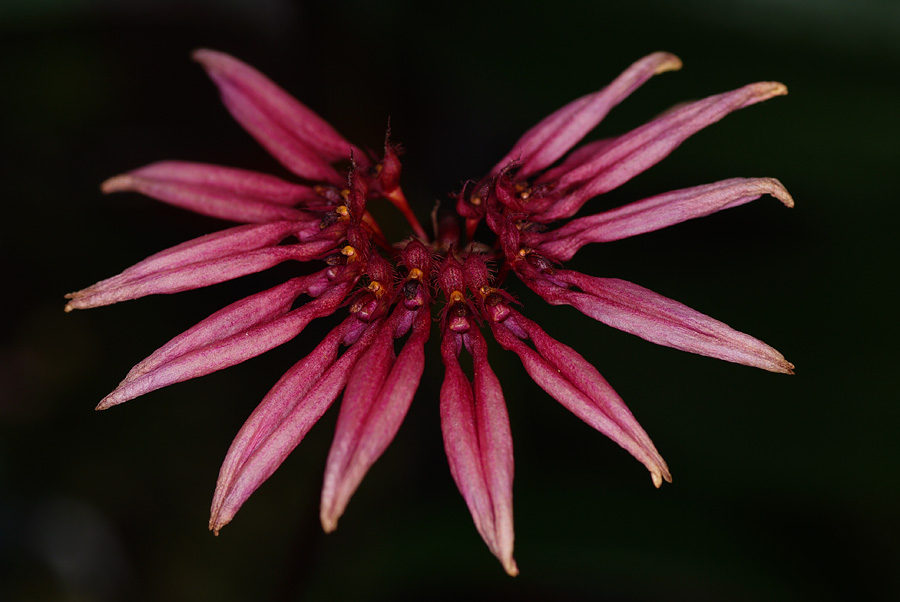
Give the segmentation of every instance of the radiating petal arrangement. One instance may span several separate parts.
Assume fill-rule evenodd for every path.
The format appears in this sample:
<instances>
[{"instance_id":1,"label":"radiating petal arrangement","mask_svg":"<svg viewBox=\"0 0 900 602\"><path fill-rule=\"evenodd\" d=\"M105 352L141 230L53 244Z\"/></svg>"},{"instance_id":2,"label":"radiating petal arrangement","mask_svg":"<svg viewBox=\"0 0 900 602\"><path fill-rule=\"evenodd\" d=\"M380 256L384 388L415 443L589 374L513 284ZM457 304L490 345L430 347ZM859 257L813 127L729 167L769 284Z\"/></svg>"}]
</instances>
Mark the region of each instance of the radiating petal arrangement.
<instances>
[{"instance_id":1,"label":"radiating petal arrangement","mask_svg":"<svg viewBox=\"0 0 900 602\"><path fill-rule=\"evenodd\" d=\"M654 53L634 63L607 87L569 103L533 126L483 178L471 181L433 213L433 232L423 228L402 191L400 155L387 134L381 158L346 141L332 126L248 64L218 51L198 50L193 56L208 72L230 113L273 157L302 181L292 182L269 174L188 161L162 161L104 181L103 192L135 191L183 209L242 224L165 249L110 278L68 295L67 311L205 287L264 270L284 262L312 263L283 284L234 302L177 336L139 363L97 407L103 410L169 385L236 365L296 338L312 320L338 315L337 325L275 384L240 430L226 454L214 492L209 526L217 535L261 484L270 477L333 403L343 395L324 475L320 514L324 531L333 531L367 472L394 439L414 398L426 366L425 345L433 328L439 330L444 377L438 406L449 468L482 538L510 576L519 573L513 554L513 442L502 384L488 362L487 331L501 348L514 353L535 383L584 422L607 436L645 465L657 487L672 477L660 453L615 390L576 350L556 340L522 313L504 286L512 275L550 305L570 305L590 318L661 345L775 372L792 373L794 367L774 348L700 312L628 281L584 274L563 267L583 246L637 236L771 195L790 208L794 201L780 182L771 178L738 178L667 192L595 214L578 215L588 201L625 183L663 159L691 135L737 110L787 92L783 83L760 82L677 107L626 134L574 147L618 104L654 75L681 68L681 60L668 53ZM410 229L407 239L388 242L367 204L389 201ZM464 352L471 357L471 371L459 359Z\"/></svg>"}]
</instances>

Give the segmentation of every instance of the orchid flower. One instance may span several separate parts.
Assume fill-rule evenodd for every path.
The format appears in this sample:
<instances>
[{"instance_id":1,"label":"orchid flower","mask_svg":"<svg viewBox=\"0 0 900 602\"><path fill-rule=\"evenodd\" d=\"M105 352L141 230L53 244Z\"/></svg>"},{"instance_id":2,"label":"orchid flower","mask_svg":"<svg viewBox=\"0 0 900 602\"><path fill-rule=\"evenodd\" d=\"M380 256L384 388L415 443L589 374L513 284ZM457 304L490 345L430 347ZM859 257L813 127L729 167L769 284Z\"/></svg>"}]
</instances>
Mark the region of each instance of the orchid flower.
<instances>
[{"instance_id":1,"label":"orchid flower","mask_svg":"<svg viewBox=\"0 0 900 602\"><path fill-rule=\"evenodd\" d=\"M791 195L773 178L736 178L663 193L599 213L580 215L589 200L617 187L659 162L691 135L736 110L787 93L782 83L762 82L682 105L623 135L575 146L620 102L655 75L682 67L679 58L661 51L635 62L607 87L569 103L533 126L485 176L455 194L454 210L435 211L431 233L419 223L400 186L401 163L388 135L381 158L348 142L324 120L249 65L221 52L201 49L193 54L215 83L229 112L297 181L235 168L183 161L162 161L110 179L101 185L104 192L134 191L194 212L235 222L239 225L165 249L110 278L68 295L67 311L212 285L288 262L311 264L282 284L230 304L173 339L136 365L97 408L106 409L160 388L235 365L298 337L310 322L338 314L337 324L314 349L285 373L250 416L227 451L214 492L209 526L217 535L255 491L275 471L329 407L342 396L334 439L327 459L321 501L321 523L332 532L368 470L392 442L415 395L425 367L425 344L433 327L440 331L440 358L445 368L439 403L442 432L450 470L482 538L510 576L515 574L512 492L514 467L512 437L501 382L489 364L486 332L504 349L514 352L536 384L583 421L613 440L645 466L657 488L672 475L654 444L613 388L576 350L554 339L526 315L503 285L513 275L551 305L569 305L593 319L661 345L776 372L792 373L793 366L774 348L682 304L630 282L578 273L562 266L584 246L640 235L770 195L791 208ZM367 206L387 200L409 224L409 238L388 242ZM459 360L464 352L473 358L470 375Z\"/></svg>"}]
</instances>

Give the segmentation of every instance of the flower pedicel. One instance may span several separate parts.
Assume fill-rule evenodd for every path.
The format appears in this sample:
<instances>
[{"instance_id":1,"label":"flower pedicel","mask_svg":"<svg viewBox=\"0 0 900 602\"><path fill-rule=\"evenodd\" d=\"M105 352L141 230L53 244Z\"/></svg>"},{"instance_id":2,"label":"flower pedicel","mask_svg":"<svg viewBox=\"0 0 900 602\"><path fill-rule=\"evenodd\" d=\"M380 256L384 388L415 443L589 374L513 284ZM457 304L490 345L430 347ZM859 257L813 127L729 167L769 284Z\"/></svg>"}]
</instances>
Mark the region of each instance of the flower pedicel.
<instances>
[{"instance_id":1,"label":"flower pedicel","mask_svg":"<svg viewBox=\"0 0 900 602\"><path fill-rule=\"evenodd\" d=\"M335 436L328 456L321 501L323 529L332 532L362 478L395 436L419 385L435 309L445 374L440 393L441 424L450 471L485 542L510 575L516 575L512 511L513 451L506 405L499 380L489 365L484 331L519 357L530 378L569 410L624 448L648 468L655 486L672 479L666 464L622 400L592 365L520 312L502 283L513 274L548 303L570 305L592 318L655 343L776 372L791 373L793 367L777 350L712 318L630 282L587 275L562 267L583 245L625 238L747 203L767 193L792 207L790 194L773 178L738 178L664 193L594 215L575 217L587 201L622 184L661 160L692 134L736 110L787 92L780 82L755 83L676 108L623 135L572 148L618 104L653 75L681 68L678 57L658 52L636 62L607 87L569 103L531 128L482 180L468 183L455 197L455 208L436 211L430 235L412 213L399 183L401 167L396 148L386 139L382 160L348 142L326 122L249 65L221 52L200 49L193 55L213 79L229 112L272 156L304 182L294 183L266 174L206 164L172 161L155 163L103 182L103 192L134 191L191 211L244 224L174 246L88 288L68 295L67 311L111 304L152 294L173 293L228 281L287 261L312 262L314 270L225 307L173 339L134 367L97 408L103 410L159 388L226 368L263 353L298 336L310 321L337 313L344 316L312 352L291 368L274 386L242 427L227 453L219 475L211 510L210 527L216 534L297 445L343 391ZM412 237L398 242L387 241L366 204L386 198L408 221ZM458 359L462 352L472 355L472 374L467 376Z\"/></svg>"}]
</instances>

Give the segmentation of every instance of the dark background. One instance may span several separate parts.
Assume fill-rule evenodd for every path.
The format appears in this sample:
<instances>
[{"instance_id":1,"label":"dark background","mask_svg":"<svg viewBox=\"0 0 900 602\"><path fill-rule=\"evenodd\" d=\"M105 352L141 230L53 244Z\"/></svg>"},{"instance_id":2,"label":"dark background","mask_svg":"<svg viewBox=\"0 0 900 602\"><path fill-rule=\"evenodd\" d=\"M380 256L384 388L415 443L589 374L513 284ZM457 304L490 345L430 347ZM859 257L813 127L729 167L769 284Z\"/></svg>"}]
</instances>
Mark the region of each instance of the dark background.
<instances>
[{"instance_id":1,"label":"dark background","mask_svg":"<svg viewBox=\"0 0 900 602\"><path fill-rule=\"evenodd\" d=\"M560 600L885 600L900 597L899 571L896 307L897 143L900 138L900 4L888 1L773 0L649 2L459 3L437 14L410 0L335 3L15 0L0 4L0 124L2 128L3 280L0 362L0 600L316 600L479 599ZM197 160L287 174L232 121L189 52L200 46L227 51L258 67L362 146L378 147L388 118L405 149L403 186L424 220L435 200L488 170L526 128L567 101L603 86L634 60L657 49L677 53L685 69L655 78L611 114L591 137L623 133L672 105L761 80L783 80L791 94L736 113L690 139L663 163L590 206L599 209L667 190L738 176L778 176L795 197L798 207L788 211L771 198L661 232L583 250L570 265L594 275L626 278L690 305L773 344L797 365L797 376L785 377L657 347L520 292L526 313L593 362L625 398L667 460L676 481L656 492L642 466L568 413L530 382L515 357L492 347L492 364L504 385L516 447L516 555L522 574L509 579L481 542L445 465L436 406L442 370L434 352L406 424L353 499L336 533L325 537L318 524L319 485L336 415L334 408L217 539L206 531L207 512L219 464L234 434L271 385L329 326L314 326L291 344L235 368L159 391L102 414L91 409L139 359L211 312L292 272L289 266L208 289L65 315L62 295L116 273L153 252L226 226L134 195L101 196L97 185L108 177L159 159Z\"/></svg>"}]
</instances>

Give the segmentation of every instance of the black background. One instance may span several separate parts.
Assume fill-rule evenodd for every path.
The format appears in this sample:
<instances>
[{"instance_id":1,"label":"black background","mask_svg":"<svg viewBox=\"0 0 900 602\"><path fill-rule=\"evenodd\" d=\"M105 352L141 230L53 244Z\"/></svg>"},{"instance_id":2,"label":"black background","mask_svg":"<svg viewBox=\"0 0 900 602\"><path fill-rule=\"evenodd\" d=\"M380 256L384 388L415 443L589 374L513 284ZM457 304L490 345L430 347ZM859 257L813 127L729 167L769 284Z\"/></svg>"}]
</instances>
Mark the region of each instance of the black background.
<instances>
[{"instance_id":1,"label":"black background","mask_svg":"<svg viewBox=\"0 0 900 602\"><path fill-rule=\"evenodd\" d=\"M492 3L459 2L438 12L411 1L320 3L17 0L0 5L3 235L0 396L0 596L3 600L496 599L543 600L860 600L898 597L898 409L896 389L896 179L900 50L898 2L792 0ZM589 206L598 210L663 191L739 176L779 177L798 201L791 211L768 199L663 231L584 250L569 265L588 273L631 280L704 311L775 346L798 366L791 378L661 348L590 321L569 308L550 308L518 288L525 313L586 356L624 397L668 461L676 481L656 492L642 466L571 415L530 382L515 357L492 347L491 356L509 405L516 451L516 555L522 574L509 579L480 540L445 465L436 406L442 372L433 337L423 385L396 440L366 478L335 533L325 537L318 524L319 485L336 415L333 409L217 539L206 531L207 512L219 464L234 434L277 377L313 346L330 325L315 325L294 342L235 368L159 391L104 413L91 409L140 358L211 312L292 272L289 266L208 289L65 315L62 295L113 274L154 252L227 225L129 194L102 196L97 185L107 177L161 159L198 160L286 175L229 117L204 73L188 56L198 46L226 51L258 67L360 145L378 147L388 119L405 148L403 185L422 220L437 199L488 170L526 128L567 101L605 85L632 61L656 49L674 52L686 62L683 71L655 78L611 114L591 137L621 133L678 103L760 80L783 80L791 94L741 111L693 137L661 164Z\"/></svg>"}]
</instances>

